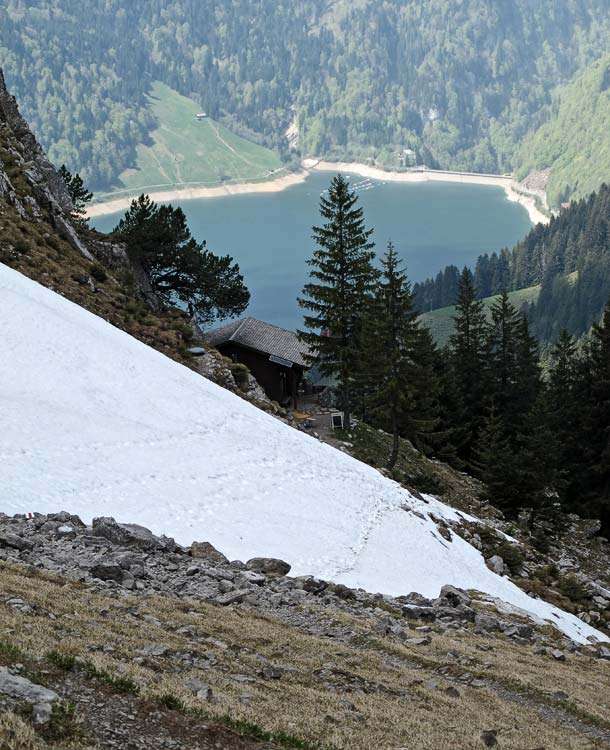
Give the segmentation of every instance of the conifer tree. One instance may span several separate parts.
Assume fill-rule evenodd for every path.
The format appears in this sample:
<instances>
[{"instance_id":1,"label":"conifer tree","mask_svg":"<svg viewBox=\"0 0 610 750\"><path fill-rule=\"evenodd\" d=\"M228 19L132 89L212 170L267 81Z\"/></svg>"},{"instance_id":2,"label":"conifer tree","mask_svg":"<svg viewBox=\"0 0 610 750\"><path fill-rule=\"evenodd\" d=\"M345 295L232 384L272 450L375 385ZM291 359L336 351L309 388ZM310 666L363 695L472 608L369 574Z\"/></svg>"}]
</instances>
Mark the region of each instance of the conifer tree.
<instances>
[{"instance_id":1,"label":"conifer tree","mask_svg":"<svg viewBox=\"0 0 610 750\"><path fill-rule=\"evenodd\" d=\"M415 404L414 374L417 369L414 353L418 332L410 284L403 270L393 245L389 241L386 253L381 259L382 273L364 319L362 368L365 379L372 385L370 402L372 414L386 423L393 438L391 452L388 461L388 468L392 470L397 460L399 448L400 427L412 418Z\"/></svg>"},{"instance_id":2,"label":"conifer tree","mask_svg":"<svg viewBox=\"0 0 610 750\"><path fill-rule=\"evenodd\" d=\"M610 539L610 300L606 305L601 323L594 325L588 356L590 379L587 402L585 403L584 428L581 438L584 444L587 475L583 492L584 510L601 520L600 535Z\"/></svg>"},{"instance_id":3,"label":"conifer tree","mask_svg":"<svg viewBox=\"0 0 610 750\"><path fill-rule=\"evenodd\" d=\"M549 518L555 513L563 486L565 473L562 466L560 456L560 442L550 423L550 415L547 401L541 395L523 421L522 430L517 439L517 460L514 481L519 493L519 500L516 510L525 507L531 510L530 525L541 515Z\"/></svg>"},{"instance_id":4,"label":"conifer tree","mask_svg":"<svg viewBox=\"0 0 610 750\"><path fill-rule=\"evenodd\" d=\"M509 515L515 516L520 503L520 490L515 479L518 466L518 460L509 442L503 420L493 405L483 424L476 444L473 450L473 457L472 464L476 472L485 485L483 498Z\"/></svg>"},{"instance_id":5,"label":"conifer tree","mask_svg":"<svg viewBox=\"0 0 610 750\"><path fill-rule=\"evenodd\" d=\"M455 431L457 455L468 464L473 457L473 450L478 438L488 402L487 353L487 336L488 328L482 303L477 297L472 274L469 269L464 268L460 278L458 296L455 315L455 331L450 340L451 358L451 376L454 380L456 396L456 410L450 419Z\"/></svg>"},{"instance_id":6,"label":"conifer tree","mask_svg":"<svg viewBox=\"0 0 610 750\"><path fill-rule=\"evenodd\" d=\"M541 392L542 382L538 341L530 334L528 318L522 314L518 320L516 335L516 369L515 380L516 384L514 395L512 424L515 430L520 429L525 419L535 404Z\"/></svg>"},{"instance_id":7,"label":"conifer tree","mask_svg":"<svg viewBox=\"0 0 610 750\"><path fill-rule=\"evenodd\" d=\"M86 205L93 199L93 194L86 189L83 181L79 174L72 174L63 164L59 170L59 174L66 186L73 204L73 211L72 218L80 222L86 221L85 217L86 213Z\"/></svg>"},{"instance_id":8,"label":"conifer tree","mask_svg":"<svg viewBox=\"0 0 610 750\"><path fill-rule=\"evenodd\" d=\"M579 363L575 339L563 328L550 353L548 373L548 382L544 393L547 415L547 424L558 442L558 459L566 479L562 494L562 502L566 503L570 495L578 493L574 480L579 472L579 466L582 462L582 446L579 437L582 427L582 406L578 392L578 381Z\"/></svg>"},{"instance_id":9,"label":"conifer tree","mask_svg":"<svg viewBox=\"0 0 610 750\"><path fill-rule=\"evenodd\" d=\"M146 195L141 195L138 199L133 200L130 207L113 232L126 243L129 256L135 268L143 271L157 297L169 306L179 302L200 323L207 323L217 318L225 318L240 315L248 305L250 295L238 267L230 256L218 256L207 249L205 242L199 243L192 237L183 211L170 205L157 205Z\"/></svg>"},{"instance_id":10,"label":"conifer tree","mask_svg":"<svg viewBox=\"0 0 610 750\"><path fill-rule=\"evenodd\" d=\"M503 291L498 300L491 306L491 316L492 320L489 335L489 358L491 397L499 414L506 422L510 417L515 400L515 392L518 387L517 358L517 333L519 318L518 312L510 302L507 291Z\"/></svg>"},{"instance_id":11,"label":"conifer tree","mask_svg":"<svg viewBox=\"0 0 610 750\"><path fill-rule=\"evenodd\" d=\"M370 240L372 231L365 228L362 208L357 206L357 197L343 176L337 175L331 182L327 197L320 198L320 212L325 224L313 227L313 238L318 246L309 261L311 281L304 286L299 305L310 312L304 316L305 331L299 331L299 337L312 351L311 362L317 362L321 373L336 379L340 406L344 412L344 427L349 430L354 396L353 392L361 355L361 323L366 301L372 293L377 275L372 263L374 257L373 244Z\"/></svg>"}]
</instances>

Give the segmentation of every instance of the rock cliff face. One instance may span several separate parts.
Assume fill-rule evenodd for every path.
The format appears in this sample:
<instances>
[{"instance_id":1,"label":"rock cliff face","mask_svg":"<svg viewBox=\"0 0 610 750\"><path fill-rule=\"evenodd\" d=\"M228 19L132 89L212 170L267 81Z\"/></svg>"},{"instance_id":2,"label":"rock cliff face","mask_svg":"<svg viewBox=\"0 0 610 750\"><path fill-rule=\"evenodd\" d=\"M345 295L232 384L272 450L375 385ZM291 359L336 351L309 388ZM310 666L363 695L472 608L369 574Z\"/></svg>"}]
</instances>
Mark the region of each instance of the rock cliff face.
<instances>
[{"instance_id":1,"label":"rock cliff face","mask_svg":"<svg viewBox=\"0 0 610 750\"><path fill-rule=\"evenodd\" d=\"M0 138L2 142L4 157L0 166L0 196L4 197L17 211L22 218L27 218L28 214L36 218L45 217L57 231L68 243L89 260L95 259L85 244L79 237L70 219L70 215L73 208L66 186L55 168L48 159L26 122L20 114L15 98L8 92L2 72L0 69ZM6 169L6 163L21 177L21 189L13 184Z\"/></svg>"}]
</instances>

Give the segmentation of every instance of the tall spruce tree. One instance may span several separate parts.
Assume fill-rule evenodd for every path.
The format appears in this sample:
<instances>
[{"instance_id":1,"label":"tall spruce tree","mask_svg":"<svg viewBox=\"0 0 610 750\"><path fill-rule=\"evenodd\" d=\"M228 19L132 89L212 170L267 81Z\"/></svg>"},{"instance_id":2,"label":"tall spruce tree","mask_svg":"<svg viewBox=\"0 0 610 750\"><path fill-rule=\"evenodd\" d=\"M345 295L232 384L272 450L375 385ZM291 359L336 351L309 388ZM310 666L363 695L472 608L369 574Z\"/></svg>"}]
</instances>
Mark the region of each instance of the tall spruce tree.
<instances>
[{"instance_id":1,"label":"tall spruce tree","mask_svg":"<svg viewBox=\"0 0 610 750\"><path fill-rule=\"evenodd\" d=\"M356 378L361 357L361 324L366 302L372 293L378 275L372 264L374 257L373 244L370 240L372 231L365 228L362 208L357 206L357 197L342 174L332 178L327 197L320 198L320 213L326 223L313 227L313 238L318 246L309 261L311 281L304 286L298 305L311 312L303 317L306 331L299 331L299 337L312 350L311 361L317 363L321 373L336 379L340 406L344 412L344 427L350 428Z\"/></svg>"},{"instance_id":2,"label":"tall spruce tree","mask_svg":"<svg viewBox=\"0 0 610 750\"><path fill-rule=\"evenodd\" d=\"M454 429L455 442L458 455L468 466L474 457L474 447L477 442L488 404L488 329L482 301L478 300L471 271L465 267L460 277L458 296L454 318L455 331L450 340L451 362L451 377L454 382L456 399L454 413L450 418L451 425Z\"/></svg>"},{"instance_id":3,"label":"tall spruce tree","mask_svg":"<svg viewBox=\"0 0 610 750\"><path fill-rule=\"evenodd\" d=\"M398 457L401 425L413 420L415 403L414 376L418 366L413 355L419 333L410 285L393 245L389 241L386 253L381 259L382 273L364 319L362 369L364 377L372 386L369 390L371 415L387 426L393 437L391 453L388 459L388 468L392 470Z\"/></svg>"},{"instance_id":4,"label":"tall spruce tree","mask_svg":"<svg viewBox=\"0 0 610 750\"><path fill-rule=\"evenodd\" d=\"M600 535L610 539L610 300L606 305L601 323L593 325L592 340L587 354L589 378L587 392L588 398L584 405L583 432L581 436L584 446L584 456L587 473L582 492L583 510L589 515L599 518L601 522Z\"/></svg>"},{"instance_id":5,"label":"tall spruce tree","mask_svg":"<svg viewBox=\"0 0 610 750\"><path fill-rule=\"evenodd\" d=\"M514 411L515 415L514 422L516 427L520 426L527 415L536 403L542 388L542 376L540 362L540 355L538 341L531 333L527 316L523 313L519 319L517 327L516 364L516 383Z\"/></svg>"},{"instance_id":6,"label":"tall spruce tree","mask_svg":"<svg viewBox=\"0 0 610 750\"><path fill-rule=\"evenodd\" d=\"M551 517L557 509L564 480L564 473L560 457L560 443L550 424L550 414L547 400L540 396L525 417L522 428L517 440L517 460L513 482L519 492L515 512L524 507L531 510L530 525L540 516Z\"/></svg>"},{"instance_id":7,"label":"tall spruce tree","mask_svg":"<svg viewBox=\"0 0 610 750\"><path fill-rule=\"evenodd\" d=\"M517 390L519 386L517 368L517 346L519 315L517 310L510 302L507 291L503 291L498 300L494 302L491 308L491 324L489 334L489 347L490 395L499 414L506 424L509 420L515 404Z\"/></svg>"},{"instance_id":8,"label":"tall spruce tree","mask_svg":"<svg viewBox=\"0 0 610 750\"><path fill-rule=\"evenodd\" d=\"M567 498L578 493L578 482L577 477L582 460L582 445L579 438L581 427L583 410L577 390L580 366L576 343L567 330L563 329L550 352L548 370L548 380L544 395L546 403L547 423L558 442L558 459L564 473L565 483L562 494L562 502L567 505Z\"/></svg>"},{"instance_id":9,"label":"tall spruce tree","mask_svg":"<svg viewBox=\"0 0 610 750\"><path fill-rule=\"evenodd\" d=\"M477 474L486 486L483 495L485 500L502 510L509 515L515 516L520 503L520 489L515 480L519 460L507 437L504 421L492 403L488 414L483 422L477 442L473 450L473 458L471 463Z\"/></svg>"}]
</instances>

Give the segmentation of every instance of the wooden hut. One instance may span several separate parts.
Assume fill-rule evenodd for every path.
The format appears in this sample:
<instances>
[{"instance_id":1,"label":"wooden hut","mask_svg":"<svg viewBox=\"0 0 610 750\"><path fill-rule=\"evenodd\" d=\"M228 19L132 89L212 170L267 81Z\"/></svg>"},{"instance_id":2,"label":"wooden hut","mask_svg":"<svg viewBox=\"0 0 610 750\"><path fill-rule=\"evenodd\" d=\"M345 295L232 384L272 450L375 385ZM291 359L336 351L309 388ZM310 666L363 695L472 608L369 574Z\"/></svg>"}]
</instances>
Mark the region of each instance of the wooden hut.
<instances>
[{"instance_id":1,"label":"wooden hut","mask_svg":"<svg viewBox=\"0 0 610 750\"><path fill-rule=\"evenodd\" d=\"M247 317L228 324L209 332L205 337L206 342L234 361L246 365L268 396L282 405L297 408L298 391L307 367L306 357L307 348L293 332L251 317Z\"/></svg>"}]
</instances>

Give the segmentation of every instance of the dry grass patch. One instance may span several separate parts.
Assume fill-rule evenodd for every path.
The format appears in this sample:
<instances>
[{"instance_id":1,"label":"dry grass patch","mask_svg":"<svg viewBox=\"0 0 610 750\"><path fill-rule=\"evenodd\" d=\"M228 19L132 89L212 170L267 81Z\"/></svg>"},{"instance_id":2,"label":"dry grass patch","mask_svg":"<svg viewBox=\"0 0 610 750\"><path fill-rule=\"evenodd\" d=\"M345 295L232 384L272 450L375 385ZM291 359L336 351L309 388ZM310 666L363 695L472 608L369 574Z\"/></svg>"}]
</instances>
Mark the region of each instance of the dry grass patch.
<instances>
[{"instance_id":1,"label":"dry grass patch","mask_svg":"<svg viewBox=\"0 0 610 750\"><path fill-rule=\"evenodd\" d=\"M0 604L0 636L31 656L46 659L51 651L76 657L78 663L88 663L101 673L136 684L143 699L163 700L185 710L260 728L287 747L380 748L481 748L480 731L496 728L503 748L584 748L597 746L593 730L603 725L610 693L610 666L581 657L569 657L566 663L556 663L506 639L460 634L453 637L436 634L428 647L410 647L373 634L370 623L340 613L336 619L347 623L356 636L349 644L312 635L244 608L221 608L204 603L160 597L113 598L44 574L32 575L19 567L0 566L2 596L21 596L34 610L26 615ZM576 725L539 709L558 705L551 692L566 689L574 706L560 706L569 718L591 717L592 734L586 737ZM210 686L218 701L212 704L196 697L186 683L194 677ZM474 688L450 679L465 672L482 676L492 684ZM164 647L157 655L147 654L148 646ZM494 682L511 691L512 698L493 687ZM277 680L269 676L269 665L279 670ZM459 697L445 691L447 687L457 687ZM490 651L479 651L481 644L492 646Z\"/></svg>"}]
</instances>

